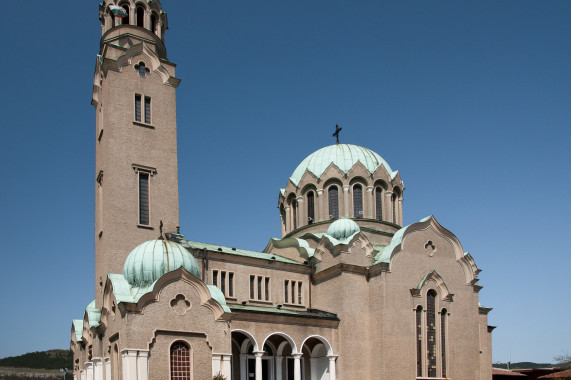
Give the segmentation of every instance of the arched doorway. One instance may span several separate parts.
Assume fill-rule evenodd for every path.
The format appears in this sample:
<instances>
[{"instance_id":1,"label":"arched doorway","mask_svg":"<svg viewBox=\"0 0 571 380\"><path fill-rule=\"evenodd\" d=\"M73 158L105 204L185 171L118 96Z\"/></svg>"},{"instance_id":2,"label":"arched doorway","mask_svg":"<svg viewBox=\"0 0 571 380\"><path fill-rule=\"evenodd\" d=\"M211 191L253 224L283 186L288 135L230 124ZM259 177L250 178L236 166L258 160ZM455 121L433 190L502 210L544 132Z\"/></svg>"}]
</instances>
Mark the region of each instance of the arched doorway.
<instances>
[{"instance_id":1,"label":"arched doorway","mask_svg":"<svg viewBox=\"0 0 571 380\"><path fill-rule=\"evenodd\" d=\"M320 336L310 336L303 342L302 347L303 356L305 360L304 374L308 380L336 380L336 358L333 354L331 346L327 340Z\"/></svg>"}]
</instances>

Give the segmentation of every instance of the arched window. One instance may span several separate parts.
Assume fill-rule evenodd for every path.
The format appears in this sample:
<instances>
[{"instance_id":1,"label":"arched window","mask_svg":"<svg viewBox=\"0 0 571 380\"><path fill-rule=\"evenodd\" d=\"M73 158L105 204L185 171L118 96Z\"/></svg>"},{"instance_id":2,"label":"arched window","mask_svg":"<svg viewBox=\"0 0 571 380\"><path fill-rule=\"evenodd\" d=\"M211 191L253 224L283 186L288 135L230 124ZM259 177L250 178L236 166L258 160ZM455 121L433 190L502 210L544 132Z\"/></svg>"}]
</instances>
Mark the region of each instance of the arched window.
<instances>
[{"instance_id":1,"label":"arched window","mask_svg":"<svg viewBox=\"0 0 571 380\"><path fill-rule=\"evenodd\" d=\"M329 219L338 219L339 217L339 211L338 194L338 190L337 186L331 186L328 191L329 214Z\"/></svg>"},{"instance_id":2,"label":"arched window","mask_svg":"<svg viewBox=\"0 0 571 380\"><path fill-rule=\"evenodd\" d=\"M392 211L393 211L392 222L395 224L397 224L397 206L396 208L397 201L397 197L395 193L393 191L392 197L391 195Z\"/></svg>"},{"instance_id":3,"label":"arched window","mask_svg":"<svg viewBox=\"0 0 571 380\"><path fill-rule=\"evenodd\" d=\"M141 6L137 6L136 9L136 25L140 27L144 27L144 17L145 11L143 7Z\"/></svg>"},{"instance_id":4,"label":"arched window","mask_svg":"<svg viewBox=\"0 0 571 380\"><path fill-rule=\"evenodd\" d=\"M375 195L376 215L376 219L378 220L382 220L382 189L381 187L377 187L375 191Z\"/></svg>"},{"instance_id":5,"label":"arched window","mask_svg":"<svg viewBox=\"0 0 571 380\"><path fill-rule=\"evenodd\" d=\"M121 20L121 24L123 25L127 25L130 23L129 14L130 8L128 4L125 4L121 6L125 11L127 14L127 16L123 17Z\"/></svg>"},{"instance_id":6,"label":"arched window","mask_svg":"<svg viewBox=\"0 0 571 380\"><path fill-rule=\"evenodd\" d=\"M440 325L441 333L441 349L442 371L442 376L440 376L446 378L447 374L446 367L447 367L446 358L446 329L447 315L447 311L446 309L442 309L441 314L441 327Z\"/></svg>"},{"instance_id":7,"label":"arched window","mask_svg":"<svg viewBox=\"0 0 571 380\"><path fill-rule=\"evenodd\" d=\"M293 228L294 230L297 229L297 200L294 199L292 202L292 206L293 224Z\"/></svg>"},{"instance_id":8,"label":"arched window","mask_svg":"<svg viewBox=\"0 0 571 380\"><path fill-rule=\"evenodd\" d=\"M354 217L357 218L362 218L363 216L363 197L362 186L360 185L355 185L353 188L353 197L354 213Z\"/></svg>"},{"instance_id":9,"label":"arched window","mask_svg":"<svg viewBox=\"0 0 571 380\"><path fill-rule=\"evenodd\" d=\"M170 353L170 358L171 380L191 380L191 373L192 369L191 366L190 347L186 343L182 342L176 342L171 346Z\"/></svg>"},{"instance_id":10,"label":"arched window","mask_svg":"<svg viewBox=\"0 0 571 380\"><path fill-rule=\"evenodd\" d=\"M314 200L315 196L313 191L309 191L307 195L307 206L308 224L312 224L315 220L315 215Z\"/></svg>"},{"instance_id":11,"label":"arched window","mask_svg":"<svg viewBox=\"0 0 571 380\"><path fill-rule=\"evenodd\" d=\"M417 362L417 377L422 377L422 357L423 353L422 344L422 307L418 306L416 310L416 340Z\"/></svg>"},{"instance_id":12,"label":"arched window","mask_svg":"<svg viewBox=\"0 0 571 380\"><path fill-rule=\"evenodd\" d=\"M426 337L427 341L427 363L428 377L436 377L437 373L437 362L436 357L437 353L436 346L437 348L436 335L436 292L432 289L427 292L427 333Z\"/></svg>"},{"instance_id":13,"label":"arched window","mask_svg":"<svg viewBox=\"0 0 571 380\"><path fill-rule=\"evenodd\" d=\"M153 14L152 12L151 17L151 31L156 34L157 28L157 18L154 12Z\"/></svg>"}]
</instances>

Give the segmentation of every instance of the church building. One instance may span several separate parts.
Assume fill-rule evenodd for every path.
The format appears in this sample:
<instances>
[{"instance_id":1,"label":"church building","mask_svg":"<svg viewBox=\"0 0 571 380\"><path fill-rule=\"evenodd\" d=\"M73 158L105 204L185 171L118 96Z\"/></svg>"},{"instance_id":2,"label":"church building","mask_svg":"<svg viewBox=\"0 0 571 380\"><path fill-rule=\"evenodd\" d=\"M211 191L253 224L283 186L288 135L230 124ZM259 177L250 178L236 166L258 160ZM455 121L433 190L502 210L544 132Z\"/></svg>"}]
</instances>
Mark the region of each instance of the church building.
<instances>
[{"instance_id":1,"label":"church building","mask_svg":"<svg viewBox=\"0 0 571 380\"><path fill-rule=\"evenodd\" d=\"M176 110L176 91L180 81L175 75L175 64L168 59L165 44L167 17L159 0L105 0L99 7L102 37L95 65L92 104L95 109L95 298L72 324L71 335L75 380L352 380L357 379L416 380L425 379L492 380L491 331L486 319L490 309L479 305L478 269L472 256L464 250L457 237L431 216L405 226L403 222L404 185L400 174L372 149L350 144L334 144L311 153L292 170L278 194L280 238L272 238L261 252L193 241L179 226L179 209Z\"/></svg>"}]
</instances>

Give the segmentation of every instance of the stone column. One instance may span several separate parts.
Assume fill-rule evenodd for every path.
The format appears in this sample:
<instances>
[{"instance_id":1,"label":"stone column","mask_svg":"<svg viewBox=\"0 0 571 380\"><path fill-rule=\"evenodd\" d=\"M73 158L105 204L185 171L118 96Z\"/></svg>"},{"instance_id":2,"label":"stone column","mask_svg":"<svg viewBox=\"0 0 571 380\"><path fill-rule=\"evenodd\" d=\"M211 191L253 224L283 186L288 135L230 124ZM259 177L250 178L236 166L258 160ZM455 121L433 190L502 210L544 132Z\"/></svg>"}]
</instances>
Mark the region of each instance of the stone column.
<instances>
[{"instance_id":1,"label":"stone column","mask_svg":"<svg viewBox=\"0 0 571 380\"><path fill-rule=\"evenodd\" d=\"M137 367L137 375L136 379L139 380L148 380L149 376L148 375L148 363L149 351L145 350L140 350L139 352L138 350Z\"/></svg>"},{"instance_id":2,"label":"stone column","mask_svg":"<svg viewBox=\"0 0 571 380\"><path fill-rule=\"evenodd\" d=\"M132 25L136 25L136 7L134 6L130 6L129 19L129 24Z\"/></svg>"},{"instance_id":3,"label":"stone column","mask_svg":"<svg viewBox=\"0 0 571 380\"><path fill-rule=\"evenodd\" d=\"M264 353L264 351L256 351L254 352L255 358L255 380L263 380L262 375L262 357Z\"/></svg>"},{"instance_id":4,"label":"stone column","mask_svg":"<svg viewBox=\"0 0 571 380\"><path fill-rule=\"evenodd\" d=\"M322 221L329 218L324 218L324 215L328 215L328 212L325 212L324 207L324 191L325 190L321 189L317 191L317 204L315 216L316 217L316 221Z\"/></svg>"},{"instance_id":5,"label":"stone column","mask_svg":"<svg viewBox=\"0 0 571 380\"><path fill-rule=\"evenodd\" d=\"M383 220L388 221L392 223L393 221L393 217L392 194L394 194L390 191L385 191L385 201L383 205L383 212L385 215L383 219Z\"/></svg>"},{"instance_id":6,"label":"stone column","mask_svg":"<svg viewBox=\"0 0 571 380\"><path fill-rule=\"evenodd\" d=\"M87 362L85 363L86 371L85 369L86 375L86 380L94 380L93 362Z\"/></svg>"},{"instance_id":7,"label":"stone column","mask_svg":"<svg viewBox=\"0 0 571 380\"><path fill-rule=\"evenodd\" d=\"M397 206L398 214L398 218L397 220L398 224L402 226L403 224L402 204L402 199L398 199L398 208Z\"/></svg>"},{"instance_id":8,"label":"stone column","mask_svg":"<svg viewBox=\"0 0 571 380\"><path fill-rule=\"evenodd\" d=\"M348 218L350 214L350 209L349 211L350 204L349 199L350 199L349 195L349 191L350 187L348 186L343 186L343 213L339 216Z\"/></svg>"},{"instance_id":9,"label":"stone column","mask_svg":"<svg viewBox=\"0 0 571 380\"><path fill-rule=\"evenodd\" d=\"M287 206L283 209L285 209L285 220L286 234L290 232L291 232L293 224L291 221L290 212L290 208L291 207Z\"/></svg>"},{"instance_id":10,"label":"stone column","mask_svg":"<svg viewBox=\"0 0 571 380\"><path fill-rule=\"evenodd\" d=\"M93 379L96 380L103 380L103 363L102 358L97 357L92 359L93 367Z\"/></svg>"},{"instance_id":11,"label":"stone column","mask_svg":"<svg viewBox=\"0 0 571 380\"><path fill-rule=\"evenodd\" d=\"M283 357L281 356L276 356L275 359L276 376L276 380L282 380L282 369Z\"/></svg>"},{"instance_id":12,"label":"stone column","mask_svg":"<svg viewBox=\"0 0 571 380\"><path fill-rule=\"evenodd\" d=\"M85 370L81 370L80 373L80 380L86 380L86 372Z\"/></svg>"},{"instance_id":13,"label":"stone column","mask_svg":"<svg viewBox=\"0 0 571 380\"><path fill-rule=\"evenodd\" d=\"M370 186L369 185L366 189L366 204L367 206L363 216L366 218L370 218L374 219L375 217L374 202L374 187Z\"/></svg>"},{"instance_id":14,"label":"stone column","mask_svg":"<svg viewBox=\"0 0 571 380\"><path fill-rule=\"evenodd\" d=\"M241 355L240 356L240 380L248 380L247 377L247 355L243 354Z\"/></svg>"},{"instance_id":15,"label":"stone column","mask_svg":"<svg viewBox=\"0 0 571 380\"><path fill-rule=\"evenodd\" d=\"M133 350L121 350L122 362L122 380L137 380L137 351Z\"/></svg>"},{"instance_id":16,"label":"stone column","mask_svg":"<svg viewBox=\"0 0 571 380\"><path fill-rule=\"evenodd\" d=\"M309 357L310 367L310 378L313 379L321 379L321 377L318 377L317 368L317 366L319 358L317 358L311 357L310 359Z\"/></svg>"},{"instance_id":17,"label":"stone column","mask_svg":"<svg viewBox=\"0 0 571 380\"><path fill-rule=\"evenodd\" d=\"M145 11L144 16L144 25L145 29L150 30L151 30L151 12L149 11Z\"/></svg>"},{"instance_id":18,"label":"stone column","mask_svg":"<svg viewBox=\"0 0 571 380\"><path fill-rule=\"evenodd\" d=\"M304 202L303 197L296 198L297 202L297 208L298 206L297 215L298 219L297 223L297 227L299 228L303 226L307 225L307 211L304 206Z\"/></svg>"},{"instance_id":19,"label":"stone column","mask_svg":"<svg viewBox=\"0 0 571 380\"><path fill-rule=\"evenodd\" d=\"M336 380L336 362L337 356L330 355L326 357L329 359L329 380Z\"/></svg>"},{"instance_id":20,"label":"stone column","mask_svg":"<svg viewBox=\"0 0 571 380\"><path fill-rule=\"evenodd\" d=\"M105 380L112 380L111 377L111 365L110 358L104 358L104 364Z\"/></svg>"},{"instance_id":21,"label":"stone column","mask_svg":"<svg viewBox=\"0 0 571 380\"><path fill-rule=\"evenodd\" d=\"M292 355L294 359L294 380L301 380L301 359L302 353L294 353L296 354L292 354Z\"/></svg>"},{"instance_id":22,"label":"stone column","mask_svg":"<svg viewBox=\"0 0 571 380\"><path fill-rule=\"evenodd\" d=\"M232 355L230 354L224 354L226 355L222 355L221 362L221 372L226 378L227 379L231 379L232 375L231 365L231 361Z\"/></svg>"},{"instance_id":23,"label":"stone column","mask_svg":"<svg viewBox=\"0 0 571 380\"><path fill-rule=\"evenodd\" d=\"M221 355L219 354L212 354L212 375L213 377L217 375L220 371L221 373Z\"/></svg>"}]
</instances>

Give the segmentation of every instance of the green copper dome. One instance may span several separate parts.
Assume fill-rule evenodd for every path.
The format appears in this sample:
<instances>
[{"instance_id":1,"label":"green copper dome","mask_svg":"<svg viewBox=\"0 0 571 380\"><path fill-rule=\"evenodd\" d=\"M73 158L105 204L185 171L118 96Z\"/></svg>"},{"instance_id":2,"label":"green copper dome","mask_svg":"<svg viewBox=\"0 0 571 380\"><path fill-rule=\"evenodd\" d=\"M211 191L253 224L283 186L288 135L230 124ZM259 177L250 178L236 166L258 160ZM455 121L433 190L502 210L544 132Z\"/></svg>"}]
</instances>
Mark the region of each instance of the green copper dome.
<instances>
[{"instance_id":1,"label":"green copper dome","mask_svg":"<svg viewBox=\"0 0 571 380\"><path fill-rule=\"evenodd\" d=\"M334 163L345 175L359 160L372 175L379 166L383 165L393 179L396 174L385 160L379 155L371 150L360 146L349 144L337 144L322 148L311 154L300 163L289 179L297 186L306 170L312 173L319 179L329 165Z\"/></svg>"},{"instance_id":2,"label":"green copper dome","mask_svg":"<svg viewBox=\"0 0 571 380\"><path fill-rule=\"evenodd\" d=\"M345 218L341 218L332 223L329 227L326 234L338 240L343 240L348 238L360 231L360 229L357 223L350 219Z\"/></svg>"},{"instance_id":3,"label":"green copper dome","mask_svg":"<svg viewBox=\"0 0 571 380\"><path fill-rule=\"evenodd\" d=\"M148 241L138 246L130 253L125 262L123 270L123 277L133 286L139 286L151 284L167 273L183 267L189 272L200 278L200 270L195 258L180 244L170 241L158 239Z\"/></svg>"}]
</instances>

